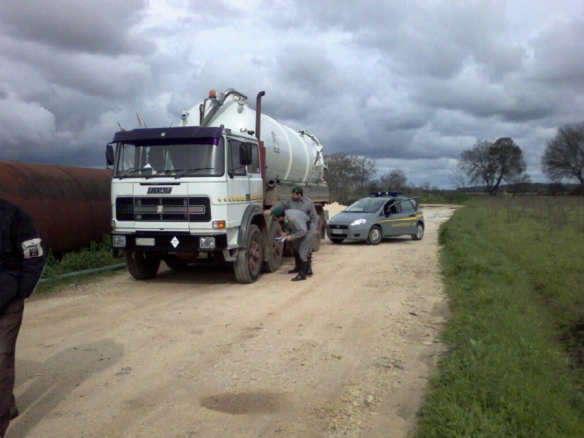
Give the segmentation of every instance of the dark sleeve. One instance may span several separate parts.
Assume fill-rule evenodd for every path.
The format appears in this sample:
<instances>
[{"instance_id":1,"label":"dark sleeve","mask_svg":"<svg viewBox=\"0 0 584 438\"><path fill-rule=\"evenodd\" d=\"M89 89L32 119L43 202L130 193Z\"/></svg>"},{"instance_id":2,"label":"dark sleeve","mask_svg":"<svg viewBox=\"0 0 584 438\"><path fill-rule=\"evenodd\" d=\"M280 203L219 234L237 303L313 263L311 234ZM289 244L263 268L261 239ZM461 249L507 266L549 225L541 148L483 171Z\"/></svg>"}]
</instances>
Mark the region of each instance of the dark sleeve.
<instances>
[{"instance_id":1,"label":"dark sleeve","mask_svg":"<svg viewBox=\"0 0 584 438\"><path fill-rule=\"evenodd\" d=\"M32 219L29 214L22 210L17 213L17 220L15 226L16 245L22 257L20 282L18 292L18 296L26 298L32 294L42 275L45 265L45 257L40 237Z\"/></svg>"}]
</instances>

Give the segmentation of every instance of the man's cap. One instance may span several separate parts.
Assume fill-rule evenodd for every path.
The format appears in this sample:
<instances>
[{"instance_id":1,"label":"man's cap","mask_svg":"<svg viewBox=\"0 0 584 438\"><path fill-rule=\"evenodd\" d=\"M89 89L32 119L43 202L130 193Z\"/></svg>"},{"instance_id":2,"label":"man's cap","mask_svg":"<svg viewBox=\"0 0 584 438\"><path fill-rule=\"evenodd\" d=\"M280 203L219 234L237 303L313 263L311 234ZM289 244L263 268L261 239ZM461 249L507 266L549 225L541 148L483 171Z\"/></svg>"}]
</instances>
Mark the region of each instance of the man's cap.
<instances>
[{"instance_id":1,"label":"man's cap","mask_svg":"<svg viewBox=\"0 0 584 438\"><path fill-rule=\"evenodd\" d=\"M271 211L271 215L276 218L280 217L284 215L284 209L280 207L276 207Z\"/></svg>"},{"instance_id":2,"label":"man's cap","mask_svg":"<svg viewBox=\"0 0 584 438\"><path fill-rule=\"evenodd\" d=\"M303 189L299 186L295 186L292 190L292 193L301 193L301 194L303 193Z\"/></svg>"}]
</instances>

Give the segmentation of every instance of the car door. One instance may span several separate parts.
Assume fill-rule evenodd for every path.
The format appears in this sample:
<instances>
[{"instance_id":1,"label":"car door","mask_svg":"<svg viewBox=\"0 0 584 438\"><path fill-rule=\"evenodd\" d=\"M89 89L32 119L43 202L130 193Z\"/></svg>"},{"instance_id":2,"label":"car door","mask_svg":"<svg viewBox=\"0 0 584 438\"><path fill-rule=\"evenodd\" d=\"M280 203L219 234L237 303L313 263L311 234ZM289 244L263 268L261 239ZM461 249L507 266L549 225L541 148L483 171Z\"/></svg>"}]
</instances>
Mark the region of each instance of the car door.
<instances>
[{"instance_id":1,"label":"car door","mask_svg":"<svg viewBox=\"0 0 584 438\"><path fill-rule=\"evenodd\" d=\"M383 236L386 237L393 235L393 224L396 219L396 215L399 211L399 207L397 207L397 202L395 199L391 199L386 202L381 210L380 214L379 223L381 225L382 229Z\"/></svg>"},{"instance_id":2,"label":"car door","mask_svg":"<svg viewBox=\"0 0 584 438\"><path fill-rule=\"evenodd\" d=\"M416 209L414 203L411 199L407 199L400 202L400 206L403 217L403 227L401 230L401 234L415 234L416 230Z\"/></svg>"},{"instance_id":3,"label":"car door","mask_svg":"<svg viewBox=\"0 0 584 438\"><path fill-rule=\"evenodd\" d=\"M405 234L410 234L409 229L409 212L402 209L402 200L395 198L387 204L389 212L384 222L385 225L384 230L384 235L388 237L393 236L397 236Z\"/></svg>"}]
</instances>

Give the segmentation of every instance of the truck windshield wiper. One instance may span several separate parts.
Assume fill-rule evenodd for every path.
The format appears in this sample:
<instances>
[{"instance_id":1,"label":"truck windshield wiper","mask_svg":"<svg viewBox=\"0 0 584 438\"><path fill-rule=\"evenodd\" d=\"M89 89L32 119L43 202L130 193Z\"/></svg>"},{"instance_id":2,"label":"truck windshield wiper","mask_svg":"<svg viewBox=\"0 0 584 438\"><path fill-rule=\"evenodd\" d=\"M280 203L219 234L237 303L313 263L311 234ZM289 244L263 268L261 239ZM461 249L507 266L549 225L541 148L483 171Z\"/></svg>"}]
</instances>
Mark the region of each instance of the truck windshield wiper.
<instances>
[{"instance_id":1,"label":"truck windshield wiper","mask_svg":"<svg viewBox=\"0 0 584 438\"><path fill-rule=\"evenodd\" d=\"M149 170L151 168L139 168L133 169L135 168L130 168L119 174L115 177L121 179L132 175L145 170Z\"/></svg>"},{"instance_id":2,"label":"truck windshield wiper","mask_svg":"<svg viewBox=\"0 0 584 438\"><path fill-rule=\"evenodd\" d=\"M212 167L200 167L202 168L186 169L178 169L174 171L178 172L182 172L181 174L176 176L175 178L177 178L181 176L188 176L202 170L214 170L214 168Z\"/></svg>"}]
</instances>

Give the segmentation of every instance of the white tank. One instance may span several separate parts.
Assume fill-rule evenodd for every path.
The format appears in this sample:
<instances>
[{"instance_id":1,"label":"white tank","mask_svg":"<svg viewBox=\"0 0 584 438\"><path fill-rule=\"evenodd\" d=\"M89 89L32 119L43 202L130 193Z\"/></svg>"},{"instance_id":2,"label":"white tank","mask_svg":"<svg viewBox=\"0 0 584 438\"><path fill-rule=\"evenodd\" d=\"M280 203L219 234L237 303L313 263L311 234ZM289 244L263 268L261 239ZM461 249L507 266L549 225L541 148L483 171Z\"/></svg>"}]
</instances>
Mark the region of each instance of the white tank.
<instances>
[{"instance_id":1,"label":"white tank","mask_svg":"<svg viewBox=\"0 0 584 438\"><path fill-rule=\"evenodd\" d=\"M324 172L323 147L315 136L311 135L304 131L297 132L266 115L262 114L260 135L266 149L266 181L273 181L277 180L301 183L313 183L324 182ZM200 106L196 106L187 112L183 112L182 125L187 126L223 127L231 130L233 134L255 137L256 112L248 106L245 98L239 93L232 90L228 90L216 99L209 99L203 103L205 108L203 123L200 125Z\"/></svg>"}]
</instances>

